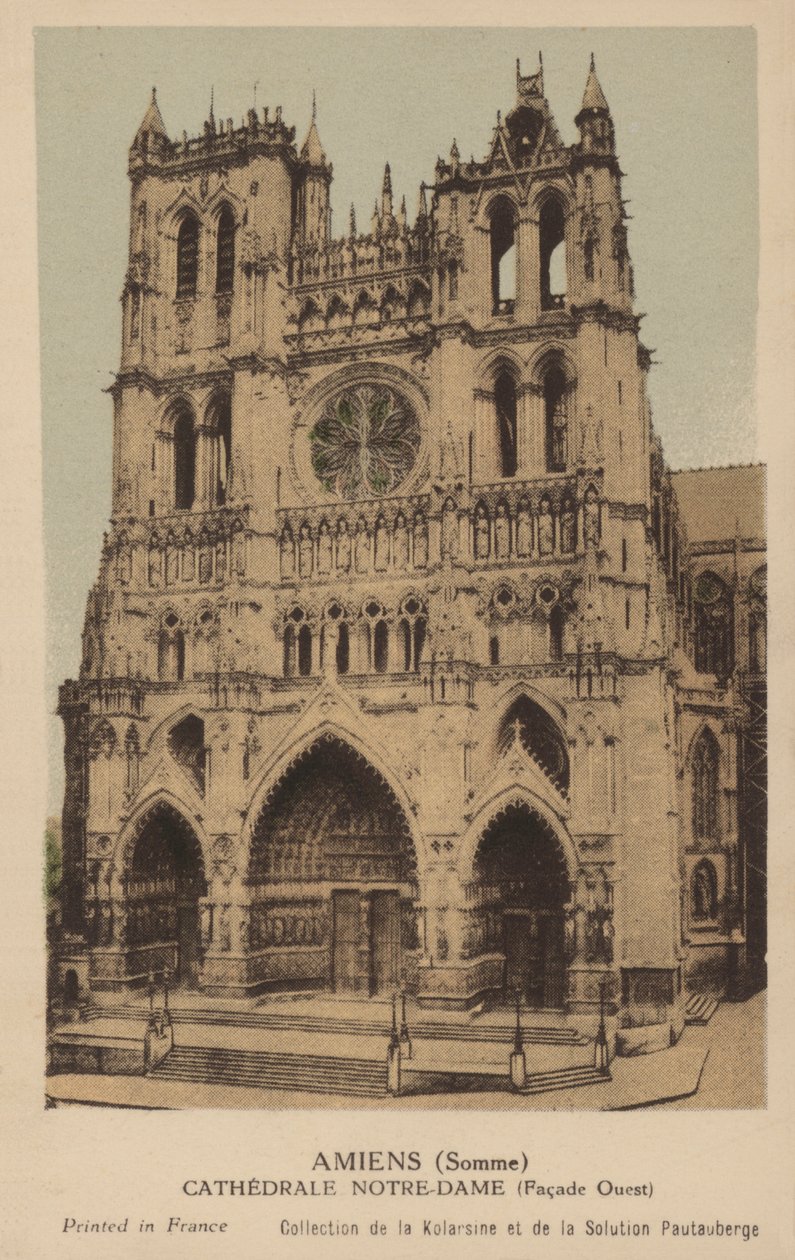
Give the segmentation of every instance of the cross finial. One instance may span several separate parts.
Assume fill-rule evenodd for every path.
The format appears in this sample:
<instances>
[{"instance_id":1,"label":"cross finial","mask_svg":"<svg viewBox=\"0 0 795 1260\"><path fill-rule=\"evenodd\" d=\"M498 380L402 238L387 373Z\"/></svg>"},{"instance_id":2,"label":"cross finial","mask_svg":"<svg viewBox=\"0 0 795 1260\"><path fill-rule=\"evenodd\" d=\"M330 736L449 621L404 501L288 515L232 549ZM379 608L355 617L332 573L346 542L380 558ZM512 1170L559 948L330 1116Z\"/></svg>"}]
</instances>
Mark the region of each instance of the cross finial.
<instances>
[{"instance_id":1,"label":"cross finial","mask_svg":"<svg viewBox=\"0 0 795 1260\"><path fill-rule=\"evenodd\" d=\"M313 88L312 101L312 121L315 122L316 120L316 92Z\"/></svg>"},{"instance_id":2,"label":"cross finial","mask_svg":"<svg viewBox=\"0 0 795 1260\"><path fill-rule=\"evenodd\" d=\"M152 104L156 103L156 88L154 85L152 88Z\"/></svg>"},{"instance_id":3,"label":"cross finial","mask_svg":"<svg viewBox=\"0 0 795 1260\"><path fill-rule=\"evenodd\" d=\"M595 59L594 54L595 53L591 52L590 61L590 68L591 72L595 72Z\"/></svg>"}]
</instances>

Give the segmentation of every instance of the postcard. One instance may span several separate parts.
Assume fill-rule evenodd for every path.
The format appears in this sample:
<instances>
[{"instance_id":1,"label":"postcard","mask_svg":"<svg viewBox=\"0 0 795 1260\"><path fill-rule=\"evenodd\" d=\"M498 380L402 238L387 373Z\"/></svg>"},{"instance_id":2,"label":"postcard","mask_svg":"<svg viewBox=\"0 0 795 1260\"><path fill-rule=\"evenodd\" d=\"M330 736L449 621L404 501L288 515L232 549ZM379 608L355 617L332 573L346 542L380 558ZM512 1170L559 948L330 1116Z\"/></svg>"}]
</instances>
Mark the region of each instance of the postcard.
<instances>
[{"instance_id":1,"label":"postcard","mask_svg":"<svg viewBox=\"0 0 795 1260\"><path fill-rule=\"evenodd\" d=\"M29 523L9 517L12 538L41 537L30 573L12 545L7 582L20 608L9 618L8 783L32 783L9 835L25 853L8 950L21 1039L11 1059L8 1256L446 1256L779 1256L792 1255L791 907L786 719L790 601L786 555L787 362L786 197L792 190L785 6L703 6L600 15L594 27L507 10L500 24L443 10L395 27L378 15L250 15L123 25L67 7L26 16L35 129L18 138L39 298L29 337L30 410L11 425L12 463L31 461L31 419L41 413L41 469L26 467Z\"/></svg>"}]
</instances>

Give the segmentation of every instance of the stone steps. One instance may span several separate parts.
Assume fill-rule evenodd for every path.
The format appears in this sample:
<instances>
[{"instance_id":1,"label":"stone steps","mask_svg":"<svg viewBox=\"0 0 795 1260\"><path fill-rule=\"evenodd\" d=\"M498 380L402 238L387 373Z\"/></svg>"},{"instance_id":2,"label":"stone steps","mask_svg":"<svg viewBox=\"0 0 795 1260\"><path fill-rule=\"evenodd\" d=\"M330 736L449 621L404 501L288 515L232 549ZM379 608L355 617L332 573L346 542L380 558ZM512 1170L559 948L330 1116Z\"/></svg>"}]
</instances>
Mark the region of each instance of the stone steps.
<instances>
[{"instance_id":1,"label":"stone steps","mask_svg":"<svg viewBox=\"0 0 795 1260\"><path fill-rule=\"evenodd\" d=\"M172 1022L176 1025L193 1024L261 1029L278 1031L335 1034L384 1038L389 1036L389 1024L378 1020L270 1011L215 1010L198 1007L171 1009ZM510 1044L514 1037L514 1026L480 1025L421 1019L409 1024L412 1038L470 1042ZM523 1044L574 1046L587 1044L588 1039L580 1035L576 1029L528 1025L523 1028ZM147 1019L148 1012L136 1004L123 1004L107 1007L95 1004L86 1008L85 1020L101 1018Z\"/></svg>"},{"instance_id":2,"label":"stone steps","mask_svg":"<svg viewBox=\"0 0 795 1260\"><path fill-rule=\"evenodd\" d=\"M705 994L693 994L688 999L686 1006L686 1024L691 1025L706 1025L714 1014L719 1004L718 999Z\"/></svg>"},{"instance_id":3,"label":"stone steps","mask_svg":"<svg viewBox=\"0 0 795 1260\"><path fill-rule=\"evenodd\" d=\"M611 1080L610 1074L601 1072L591 1065L572 1066L529 1075L525 1086L520 1092L524 1094L535 1094L589 1085L603 1084Z\"/></svg>"},{"instance_id":4,"label":"stone steps","mask_svg":"<svg viewBox=\"0 0 795 1260\"><path fill-rule=\"evenodd\" d=\"M330 1056L253 1052L222 1048L176 1046L149 1074L150 1079L278 1090L348 1095L358 1097L381 1097L387 1094L386 1065L371 1061L337 1058Z\"/></svg>"}]
</instances>

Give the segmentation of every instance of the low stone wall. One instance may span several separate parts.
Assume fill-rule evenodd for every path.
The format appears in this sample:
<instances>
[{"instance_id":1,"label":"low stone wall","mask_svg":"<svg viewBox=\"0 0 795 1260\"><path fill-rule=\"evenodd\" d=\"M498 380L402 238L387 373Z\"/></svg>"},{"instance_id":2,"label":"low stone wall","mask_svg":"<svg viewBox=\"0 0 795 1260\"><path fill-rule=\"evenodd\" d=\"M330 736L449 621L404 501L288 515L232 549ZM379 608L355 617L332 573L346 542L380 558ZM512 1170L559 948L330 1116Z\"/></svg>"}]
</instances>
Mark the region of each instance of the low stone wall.
<instances>
[{"instance_id":1,"label":"low stone wall","mask_svg":"<svg viewBox=\"0 0 795 1260\"><path fill-rule=\"evenodd\" d=\"M121 1040L100 1042L54 1037L49 1044L49 1074L64 1073L122 1075L142 1075L144 1071L144 1041Z\"/></svg>"},{"instance_id":2,"label":"low stone wall","mask_svg":"<svg viewBox=\"0 0 795 1260\"><path fill-rule=\"evenodd\" d=\"M417 970L417 1001L420 1006L430 1006L465 1009L473 1005L484 996L501 988L504 962L503 954L496 954L448 964L424 965L420 964Z\"/></svg>"}]
</instances>

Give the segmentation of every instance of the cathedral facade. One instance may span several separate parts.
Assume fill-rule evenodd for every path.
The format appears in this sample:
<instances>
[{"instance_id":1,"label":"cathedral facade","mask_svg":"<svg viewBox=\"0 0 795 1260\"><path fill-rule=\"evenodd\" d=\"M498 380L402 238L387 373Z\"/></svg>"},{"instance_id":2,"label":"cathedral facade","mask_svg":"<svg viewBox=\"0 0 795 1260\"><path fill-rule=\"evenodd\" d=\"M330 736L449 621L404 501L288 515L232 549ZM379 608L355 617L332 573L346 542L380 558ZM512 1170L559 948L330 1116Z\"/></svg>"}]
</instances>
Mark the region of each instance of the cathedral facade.
<instances>
[{"instance_id":1,"label":"cathedral facade","mask_svg":"<svg viewBox=\"0 0 795 1260\"><path fill-rule=\"evenodd\" d=\"M493 127L484 159L440 158L411 221L386 169L370 225L331 236L331 169L314 116L301 148L280 112L250 111L240 126L210 116L198 138L170 139L154 95L130 150L131 215L120 368L114 383L113 514L85 620L80 677L60 688L66 736L64 927L59 973L82 991L125 993L165 970L207 1000L313 989L363 997L407 989L421 1005L455 1007L515 1000L594 1026L602 1003L619 1042L654 1026L670 1041L682 1030L688 987L722 993L743 981L750 953L763 954L764 909L749 907L748 844L764 859L764 718L751 745L753 693L764 707L764 549L762 469L723 470L722 496L747 520L712 521L713 492L666 468L646 397L650 353L640 341L613 120L592 62L572 146L564 146L544 93L542 72L516 76L516 103ZM759 790L752 809L743 783L755 749Z\"/></svg>"}]
</instances>

